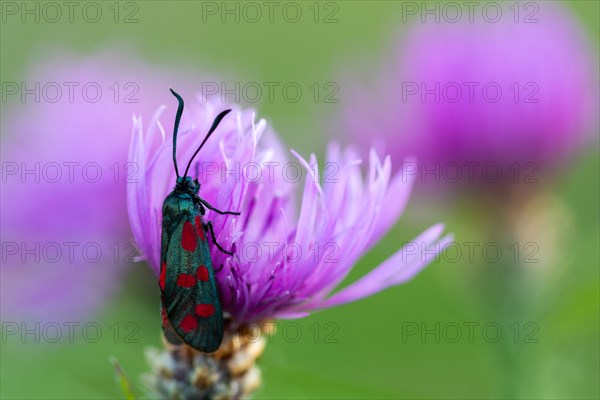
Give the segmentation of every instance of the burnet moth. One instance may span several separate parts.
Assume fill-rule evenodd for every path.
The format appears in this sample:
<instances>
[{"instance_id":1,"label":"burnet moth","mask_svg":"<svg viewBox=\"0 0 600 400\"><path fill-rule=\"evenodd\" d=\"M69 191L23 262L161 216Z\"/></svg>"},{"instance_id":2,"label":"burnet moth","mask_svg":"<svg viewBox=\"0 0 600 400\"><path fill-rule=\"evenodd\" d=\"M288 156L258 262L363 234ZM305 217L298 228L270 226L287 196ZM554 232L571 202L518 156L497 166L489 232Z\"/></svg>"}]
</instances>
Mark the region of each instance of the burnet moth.
<instances>
[{"instance_id":1,"label":"burnet moth","mask_svg":"<svg viewBox=\"0 0 600 400\"><path fill-rule=\"evenodd\" d=\"M226 110L218 114L206 136L190 160L183 176L179 175L176 157L177 134L184 107L184 102L180 95L170 89L179 102L174 126L173 141L173 159L175 171L177 176L175 188L164 200L162 211L161 264L159 284L161 292L161 312L165 337L171 344L181 344L182 340L193 348L203 352L214 352L220 347L224 333L223 314L216 284L207 237L209 232L213 242L219 250L230 255L234 254L222 248L216 240L213 227L210 221L202 220L207 208L219 214L239 215L241 213L217 210L198 195L201 183L187 175L195 157L223 119L232 110Z\"/></svg>"}]
</instances>

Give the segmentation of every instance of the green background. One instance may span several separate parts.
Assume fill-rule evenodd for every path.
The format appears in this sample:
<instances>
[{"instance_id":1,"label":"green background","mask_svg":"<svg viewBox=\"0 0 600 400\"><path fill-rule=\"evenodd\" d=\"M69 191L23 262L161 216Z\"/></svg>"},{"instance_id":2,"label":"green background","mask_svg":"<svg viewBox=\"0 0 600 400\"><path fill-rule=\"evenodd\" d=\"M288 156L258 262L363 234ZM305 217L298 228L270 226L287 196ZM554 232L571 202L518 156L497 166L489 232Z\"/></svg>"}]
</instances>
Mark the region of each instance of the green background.
<instances>
[{"instance_id":1,"label":"green background","mask_svg":"<svg viewBox=\"0 0 600 400\"><path fill-rule=\"evenodd\" d=\"M555 228L560 232L552 252L557 256L546 264L513 266L509 263L488 263L479 256L472 262L451 263L444 259L434 263L408 284L390 289L360 302L324 311L295 322L288 332L300 326L303 335L297 343L282 334L285 320L260 362L265 383L255 398L598 398L600 369L599 330L599 156L594 147L578 157L553 184L536 187L559 204L569 223ZM356 58L379 60L392 32L400 25L402 3L395 1L338 1L337 24L315 23L308 17L293 25L278 18L274 23L222 23L215 18L201 22L201 3L190 1L139 1L138 23L122 24L105 19L94 25L78 19L75 23L3 23L1 33L1 81L23 80L32 53L48 45L60 45L85 54L121 40L135 47L146 62L169 62L234 73L242 81L295 81L307 86L312 82L336 81L336 71ZM116 297L110 300L99 318L105 333L97 344L79 340L71 344L2 343L0 387L1 398L120 398L108 357L115 356L139 389L138 377L148 369L144 356L147 346L160 346L156 283L148 268L142 263L134 265ZM490 240L501 217L484 199L468 195L442 202L412 201L399 225L359 263L349 280L359 277L429 225L442 220L459 241ZM266 102L256 104L260 115L270 119L288 146L306 154L312 150L321 156L328 140L327 117L338 111L339 104ZM429 327L478 322L472 343L464 337L456 343L418 335L402 338L406 323L425 324ZM597 49L600 11L598 1L573 1L566 5L575 11ZM140 326L133 336L135 343L123 343L126 330L122 330L116 344L109 326L116 322L123 328L128 321ZM501 325L503 335L497 343L485 339L480 328L490 321ZM332 344L324 339L331 321L338 327ZM513 323L518 323L519 337L515 344ZM524 340L531 331L536 342ZM315 326L321 334L315 344ZM302 3L304 12L313 2Z\"/></svg>"}]
</instances>

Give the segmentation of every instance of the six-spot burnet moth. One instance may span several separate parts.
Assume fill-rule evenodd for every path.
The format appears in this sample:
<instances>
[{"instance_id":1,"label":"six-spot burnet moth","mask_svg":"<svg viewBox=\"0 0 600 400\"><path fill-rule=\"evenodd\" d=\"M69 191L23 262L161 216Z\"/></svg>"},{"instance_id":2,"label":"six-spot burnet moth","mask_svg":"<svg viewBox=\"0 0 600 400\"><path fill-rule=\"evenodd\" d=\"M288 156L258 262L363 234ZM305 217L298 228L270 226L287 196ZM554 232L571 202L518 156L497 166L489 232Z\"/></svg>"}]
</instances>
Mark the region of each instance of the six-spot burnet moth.
<instances>
[{"instance_id":1,"label":"six-spot burnet moth","mask_svg":"<svg viewBox=\"0 0 600 400\"><path fill-rule=\"evenodd\" d=\"M234 253L224 250L216 241L213 227L210 221L204 222L205 207L220 214L240 215L238 212L222 211L215 208L199 196L200 183L187 175L193 160L222 120L232 110L226 110L218 114L206 136L190 160L182 178L179 174L176 158L176 148L178 129L184 106L183 99L174 91L170 89L179 102L174 126L173 141L173 160L177 178L175 188L164 200L162 211L161 264L159 284L161 291L161 310L165 339L174 344L181 344L181 340L199 351L213 352L218 349L223 339L224 331L223 315L206 235L210 233L213 242L219 250L230 255Z\"/></svg>"}]
</instances>

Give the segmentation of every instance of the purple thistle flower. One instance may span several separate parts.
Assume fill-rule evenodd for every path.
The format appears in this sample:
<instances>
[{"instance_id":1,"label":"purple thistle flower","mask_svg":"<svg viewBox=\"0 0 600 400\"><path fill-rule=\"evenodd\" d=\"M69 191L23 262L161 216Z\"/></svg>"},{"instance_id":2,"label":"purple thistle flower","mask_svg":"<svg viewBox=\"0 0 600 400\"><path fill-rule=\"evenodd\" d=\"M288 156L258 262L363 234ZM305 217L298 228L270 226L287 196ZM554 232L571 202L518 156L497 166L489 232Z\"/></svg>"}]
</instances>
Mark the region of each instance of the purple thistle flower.
<instances>
[{"instance_id":1,"label":"purple thistle flower","mask_svg":"<svg viewBox=\"0 0 600 400\"><path fill-rule=\"evenodd\" d=\"M410 279L432 260L451 240L450 236L442 237L443 225L434 225L413 241L419 250L415 252L413 247L400 249L381 265L356 282L332 295L331 293L348 274L358 259L386 233L402 213L410 195L413 178L402 171L392 177L390 159L381 160L374 151L370 153L367 177L361 175L361 163L354 151L333 144L327 152L327 164L337 173L321 181L315 155L305 159L293 151L295 163L289 163L282 144L263 119L255 124L253 111L211 103L197 102L187 107L182 119L178 141L178 165L185 165L217 114L225 108L233 108L198 156L199 161L191 169L202 185L199 195L218 209L240 211L240 216L221 215L208 211L205 219L213 222L217 241L226 249L235 246L236 252L232 257L222 253L211 242L211 252L223 308L238 325L273 318L299 318L317 310L354 301ZM159 120L164 110L164 106L156 112L145 130L141 118L135 118L129 157L143 172L139 181L128 185L128 203L131 226L138 245L158 277L159 271L162 202L175 184L175 173L172 162L172 139ZM301 204L296 208L296 186L285 169L293 165L305 175Z\"/></svg>"},{"instance_id":2,"label":"purple thistle flower","mask_svg":"<svg viewBox=\"0 0 600 400\"><path fill-rule=\"evenodd\" d=\"M521 169L528 163L535 163L541 169L554 169L589 142L589 136L598 125L597 113L598 99L597 62L583 31L567 10L550 2L541 2L533 21L514 21L514 15L505 15L495 23L478 19L473 22L463 19L457 23L441 22L417 23L402 33L402 37L387 54L385 65L377 74L377 83L372 91L356 86L345 95L343 112L339 119L343 132L350 132L353 138L367 145L376 144L384 145L397 163L408 154L414 155L423 163L421 171L437 171L453 163L463 166L463 177L469 174L465 163L477 163L481 166L494 163L500 166L503 178L512 178L517 164ZM482 167L478 167L476 177L480 178Z\"/></svg>"}]
</instances>

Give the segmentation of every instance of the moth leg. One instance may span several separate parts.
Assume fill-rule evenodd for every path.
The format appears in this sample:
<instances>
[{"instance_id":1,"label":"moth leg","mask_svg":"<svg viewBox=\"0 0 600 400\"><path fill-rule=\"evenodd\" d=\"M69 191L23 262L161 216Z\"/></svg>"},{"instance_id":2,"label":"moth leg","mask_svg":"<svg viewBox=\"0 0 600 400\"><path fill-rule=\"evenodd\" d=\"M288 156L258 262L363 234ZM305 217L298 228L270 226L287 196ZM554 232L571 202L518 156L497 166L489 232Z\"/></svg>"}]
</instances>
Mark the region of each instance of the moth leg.
<instances>
[{"instance_id":1,"label":"moth leg","mask_svg":"<svg viewBox=\"0 0 600 400\"><path fill-rule=\"evenodd\" d=\"M215 273L217 273L221 271L223 267L223 264L221 264L219 268L214 270Z\"/></svg>"},{"instance_id":2,"label":"moth leg","mask_svg":"<svg viewBox=\"0 0 600 400\"><path fill-rule=\"evenodd\" d=\"M208 229L210 232L213 243L215 244L220 251L226 254L233 256L235 254L222 248L218 242L217 242L212 224L210 221L209 221L204 224L204 227Z\"/></svg>"},{"instance_id":3,"label":"moth leg","mask_svg":"<svg viewBox=\"0 0 600 400\"><path fill-rule=\"evenodd\" d=\"M226 214L233 215L240 215L240 212L226 211L222 211L216 208L215 208L211 205L205 200L204 199L200 199L200 202L206 206L209 209L222 215Z\"/></svg>"}]
</instances>

